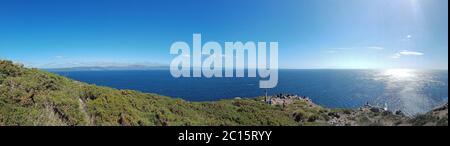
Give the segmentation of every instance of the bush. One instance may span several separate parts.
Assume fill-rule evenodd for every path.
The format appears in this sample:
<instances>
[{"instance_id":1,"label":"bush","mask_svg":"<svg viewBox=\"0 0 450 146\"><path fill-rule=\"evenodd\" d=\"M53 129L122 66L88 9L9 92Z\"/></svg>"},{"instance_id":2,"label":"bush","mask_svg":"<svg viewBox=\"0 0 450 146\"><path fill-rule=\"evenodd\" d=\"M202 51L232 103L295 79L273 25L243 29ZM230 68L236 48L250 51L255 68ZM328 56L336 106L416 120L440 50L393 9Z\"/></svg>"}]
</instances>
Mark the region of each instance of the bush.
<instances>
[{"instance_id":1,"label":"bush","mask_svg":"<svg viewBox=\"0 0 450 146\"><path fill-rule=\"evenodd\" d=\"M4 74L0 73L0 83L1 85L6 78L7 78L6 74Z\"/></svg>"},{"instance_id":2,"label":"bush","mask_svg":"<svg viewBox=\"0 0 450 146\"><path fill-rule=\"evenodd\" d=\"M22 75L24 73L23 70L22 65L16 65L11 61L0 61L0 74L3 74L7 76L11 76L14 77Z\"/></svg>"},{"instance_id":3,"label":"bush","mask_svg":"<svg viewBox=\"0 0 450 146\"><path fill-rule=\"evenodd\" d=\"M411 123L415 126L422 126L428 123L429 122L433 121L437 121L438 120L434 117L430 115L420 115L411 120Z\"/></svg>"},{"instance_id":4,"label":"bush","mask_svg":"<svg viewBox=\"0 0 450 146\"><path fill-rule=\"evenodd\" d=\"M344 108L343 113L349 115L352 113L352 110L346 109L345 110Z\"/></svg>"},{"instance_id":5,"label":"bush","mask_svg":"<svg viewBox=\"0 0 450 146\"><path fill-rule=\"evenodd\" d=\"M445 117L443 118L439 120L438 119L437 126L448 126L448 117Z\"/></svg>"},{"instance_id":6,"label":"bush","mask_svg":"<svg viewBox=\"0 0 450 146\"><path fill-rule=\"evenodd\" d=\"M301 109L300 109L296 111L293 115L295 121L298 122L313 122L319 119L319 115L315 114L311 112L306 112L305 110Z\"/></svg>"}]
</instances>

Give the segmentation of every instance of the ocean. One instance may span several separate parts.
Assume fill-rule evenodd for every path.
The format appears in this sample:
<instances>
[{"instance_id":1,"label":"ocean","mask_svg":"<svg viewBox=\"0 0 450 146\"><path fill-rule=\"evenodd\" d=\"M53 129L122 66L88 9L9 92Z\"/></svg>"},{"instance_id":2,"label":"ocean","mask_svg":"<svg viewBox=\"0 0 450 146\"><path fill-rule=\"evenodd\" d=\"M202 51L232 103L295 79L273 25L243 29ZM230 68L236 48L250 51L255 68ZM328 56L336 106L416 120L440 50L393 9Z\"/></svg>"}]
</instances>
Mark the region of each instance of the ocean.
<instances>
[{"instance_id":1,"label":"ocean","mask_svg":"<svg viewBox=\"0 0 450 146\"><path fill-rule=\"evenodd\" d=\"M413 115L431 110L433 108L448 102L448 70L409 70L405 69L381 70L289 70L279 70L279 79L277 87L272 89L268 90L268 94L273 95L282 93L287 94L295 94L309 97L316 103L322 106L330 108L356 108L368 103L372 105L383 106L387 105L388 109L392 111L400 110L409 115ZM148 70L146 71L72 71L54 72L56 73L83 82L120 89L127 89L136 90L148 93L154 93L182 99L189 101L215 101L223 99L230 99L238 97L252 97L261 96L265 94L264 90L259 88L259 78L173 78L170 74L169 70Z\"/></svg>"}]
</instances>

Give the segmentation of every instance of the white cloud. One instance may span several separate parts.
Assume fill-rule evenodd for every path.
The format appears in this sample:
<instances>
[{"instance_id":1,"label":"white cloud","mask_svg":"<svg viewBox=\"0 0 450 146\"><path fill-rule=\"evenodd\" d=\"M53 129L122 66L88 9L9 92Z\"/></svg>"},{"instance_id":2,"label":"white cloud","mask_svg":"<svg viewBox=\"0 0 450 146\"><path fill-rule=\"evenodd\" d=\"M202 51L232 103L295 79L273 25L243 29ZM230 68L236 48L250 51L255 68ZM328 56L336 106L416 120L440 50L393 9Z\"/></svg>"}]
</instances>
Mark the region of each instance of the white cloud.
<instances>
[{"instance_id":1,"label":"white cloud","mask_svg":"<svg viewBox=\"0 0 450 146\"><path fill-rule=\"evenodd\" d=\"M401 58L403 56L423 56L424 54L425 53L414 51L403 50L399 52L394 54L392 57L393 58Z\"/></svg>"},{"instance_id":2,"label":"white cloud","mask_svg":"<svg viewBox=\"0 0 450 146\"><path fill-rule=\"evenodd\" d=\"M410 51L405 50L398 53L402 54L400 55L405 55L405 56L409 55L416 56L421 56L425 54L420 52Z\"/></svg>"}]
</instances>

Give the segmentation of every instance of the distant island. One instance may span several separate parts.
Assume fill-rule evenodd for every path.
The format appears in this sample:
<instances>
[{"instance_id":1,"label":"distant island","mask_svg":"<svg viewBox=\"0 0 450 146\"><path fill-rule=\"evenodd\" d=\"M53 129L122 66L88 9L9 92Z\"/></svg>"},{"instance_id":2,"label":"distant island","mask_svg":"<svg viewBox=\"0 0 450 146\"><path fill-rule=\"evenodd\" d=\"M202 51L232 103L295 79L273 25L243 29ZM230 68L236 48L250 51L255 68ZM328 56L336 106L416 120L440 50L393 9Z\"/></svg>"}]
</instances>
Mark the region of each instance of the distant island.
<instances>
[{"instance_id":1,"label":"distant island","mask_svg":"<svg viewBox=\"0 0 450 146\"><path fill-rule=\"evenodd\" d=\"M127 66L95 66L77 67L58 68L46 68L42 70L44 70L52 72L57 72L76 71L117 71L136 70L168 70L169 68L169 66L154 66L136 65L129 65Z\"/></svg>"},{"instance_id":2,"label":"distant island","mask_svg":"<svg viewBox=\"0 0 450 146\"><path fill-rule=\"evenodd\" d=\"M48 125L63 126L87 126L91 125L108 126L114 125L129 126L191 126L195 125L210 126L231 126L235 125L256 126L448 126L448 104L440 106L425 114L412 117L406 116L400 111L393 112L379 107L368 105L355 109L331 109L322 107L316 104L308 98L294 95L280 95L267 97L241 98L211 102L190 102L180 99L176 99L159 95L129 90L119 90L107 87L102 87L80 82L42 70L25 68L21 65L8 61L0 61L0 126L9 126L13 125L24 126L44 126ZM68 68L64 70L107 70L119 68Z\"/></svg>"}]
</instances>

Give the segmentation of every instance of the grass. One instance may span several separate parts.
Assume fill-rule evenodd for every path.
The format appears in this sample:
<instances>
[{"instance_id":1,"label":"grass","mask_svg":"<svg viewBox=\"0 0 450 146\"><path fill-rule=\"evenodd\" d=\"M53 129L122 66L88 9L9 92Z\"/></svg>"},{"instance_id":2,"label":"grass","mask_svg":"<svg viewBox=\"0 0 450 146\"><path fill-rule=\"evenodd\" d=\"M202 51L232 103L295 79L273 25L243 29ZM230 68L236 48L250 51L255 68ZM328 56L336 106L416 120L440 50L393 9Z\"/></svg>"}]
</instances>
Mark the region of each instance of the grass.
<instances>
[{"instance_id":1,"label":"grass","mask_svg":"<svg viewBox=\"0 0 450 146\"><path fill-rule=\"evenodd\" d=\"M308 102L300 100L286 106L272 106L262 102L264 98L224 100L213 102L188 102L181 99L176 99L158 95L129 90L120 90L92 85L76 81L51 73L35 69L29 69L9 61L0 61L0 125L43 125L56 126L63 125L78 126L89 125L112 126L189 126L193 125L200 126L216 125L221 126L239 126L243 125L250 126L327 126L330 119L351 114L355 110L343 109L326 109ZM420 116L410 121L414 125L423 125L432 120L441 125L448 125L448 118L440 119L424 116ZM362 116L350 120L358 120L366 125L379 125ZM397 119L389 114L383 116L383 114L370 113L371 117Z\"/></svg>"},{"instance_id":2,"label":"grass","mask_svg":"<svg viewBox=\"0 0 450 146\"><path fill-rule=\"evenodd\" d=\"M279 108L268 105L256 99L226 100L215 102L189 102L179 99L173 99L168 97L128 90L119 90L77 82L55 74L35 69L30 69L24 68L9 61L0 61L0 125L100 125L107 126L124 125L128 126L149 125L165 126L178 125L298 125L298 123L291 118L291 115L283 111Z\"/></svg>"}]
</instances>

